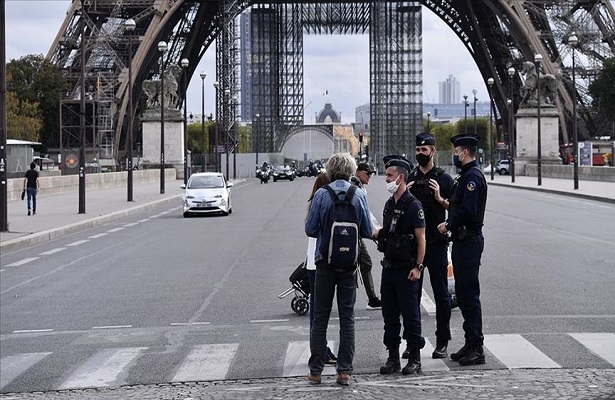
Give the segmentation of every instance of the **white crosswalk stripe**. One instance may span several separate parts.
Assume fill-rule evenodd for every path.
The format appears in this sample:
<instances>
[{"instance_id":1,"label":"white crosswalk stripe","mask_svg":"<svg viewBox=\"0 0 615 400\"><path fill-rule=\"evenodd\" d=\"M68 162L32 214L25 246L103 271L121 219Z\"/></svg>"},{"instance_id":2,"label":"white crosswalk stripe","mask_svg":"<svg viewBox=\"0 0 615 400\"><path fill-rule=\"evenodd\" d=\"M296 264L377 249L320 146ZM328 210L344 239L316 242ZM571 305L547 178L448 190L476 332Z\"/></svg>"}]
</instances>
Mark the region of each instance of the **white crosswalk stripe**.
<instances>
[{"instance_id":1,"label":"white crosswalk stripe","mask_svg":"<svg viewBox=\"0 0 615 400\"><path fill-rule=\"evenodd\" d=\"M608 362L615 367L615 333L572 333L569 335L586 347L591 351Z\"/></svg>"},{"instance_id":2,"label":"white crosswalk stripe","mask_svg":"<svg viewBox=\"0 0 615 400\"><path fill-rule=\"evenodd\" d=\"M122 384L118 380L125 368L129 366L132 361L139 356L141 352L147 349L143 347L138 347L134 348L127 348L109 349L98 352L78 368L71 375L59 388L60 390L65 389L70 389L96 387L106 387L113 383Z\"/></svg>"},{"instance_id":3,"label":"white crosswalk stripe","mask_svg":"<svg viewBox=\"0 0 615 400\"><path fill-rule=\"evenodd\" d=\"M308 362L310 355L310 350L309 341L299 341L295 342L290 342L288 345L284 361L283 374L284 377L307 375L309 371ZM335 375L336 371L334 366L326 365L322 375ZM335 353L334 341L328 341L329 348Z\"/></svg>"},{"instance_id":4,"label":"white crosswalk stripe","mask_svg":"<svg viewBox=\"0 0 615 400\"><path fill-rule=\"evenodd\" d=\"M423 288L421 298L421 305L427 314L431 316L435 316L436 314L436 306L435 304L426 291Z\"/></svg>"},{"instance_id":5,"label":"white crosswalk stripe","mask_svg":"<svg viewBox=\"0 0 615 400\"><path fill-rule=\"evenodd\" d=\"M214 344L198 345L187 355L186 359L179 368L172 379L173 382L197 381L202 380L217 380L224 379L237 352L239 345L237 342L230 344Z\"/></svg>"},{"instance_id":6,"label":"white crosswalk stripe","mask_svg":"<svg viewBox=\"0 0 615 400\"><path fill-rule=\"evenodd\" d=\"M497 334L493 335L484 335L484 344L491 353L510 369L519 368L561 368L561 366L551 359L519 334Z\"/></svg>"},{"instance_id":7,"label":"white crosswalk stripe","mask_svg":"<svg viewBox=\"0 0 615 400\"><path fill-rule=\"evenodd\" d=\"M41 352L39 353L30 353L20 354L4 357L0 361L0 389L3 388L20 375L37 363L52 353L48 352Z\"/></svg>"},{"instance_id":8,"label":"white crosswalk stripe","mask_svg":"<svg viewBox=\"0 0 615 400\"><path fill-rule=\"evenodd\" d=\"M430 357L435 348L427 338L424 348L421 351L421 369L424 371L449 371L448 367L442 359L434 359Z\"/></svg>"}]
</instances>

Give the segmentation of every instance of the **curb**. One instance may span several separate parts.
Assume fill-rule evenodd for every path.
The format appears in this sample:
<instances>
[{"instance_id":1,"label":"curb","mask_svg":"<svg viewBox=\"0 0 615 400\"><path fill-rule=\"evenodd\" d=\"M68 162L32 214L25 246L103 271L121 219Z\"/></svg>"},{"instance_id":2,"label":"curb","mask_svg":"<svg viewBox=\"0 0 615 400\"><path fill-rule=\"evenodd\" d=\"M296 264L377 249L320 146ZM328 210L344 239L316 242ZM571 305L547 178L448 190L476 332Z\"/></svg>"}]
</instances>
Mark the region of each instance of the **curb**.
<instances>
[{"instance_id":1,"label":"curb","mask_svg":"<svg viewBox=\"0 0 615 400\"><path fill-rule=\"evenodd\" d=\"M594 195L562 190L544 188L540 187L532 187L519 185L515 185L510 183L504 183L488 181L488 185L513 188L526 190L543 192L553 194L562 195L598 201L610 203L615 203L615 198L611 198Z\"/></svg>"},{"instance_id":2,"label":"curb","mask_svg":"<svg viewBox=\"0 0 615 400\"><path fill-rule=\"evenodd\" d=\"M181 198L182 194L178 194L164 199L157 200L137 206L75 223L61 227L27 235L0 243L0 252L17 250L22 248L41 243L86 229L93 227L144 211L169 203L177 201L178 198Z\"/></svg>"}]
</instances>

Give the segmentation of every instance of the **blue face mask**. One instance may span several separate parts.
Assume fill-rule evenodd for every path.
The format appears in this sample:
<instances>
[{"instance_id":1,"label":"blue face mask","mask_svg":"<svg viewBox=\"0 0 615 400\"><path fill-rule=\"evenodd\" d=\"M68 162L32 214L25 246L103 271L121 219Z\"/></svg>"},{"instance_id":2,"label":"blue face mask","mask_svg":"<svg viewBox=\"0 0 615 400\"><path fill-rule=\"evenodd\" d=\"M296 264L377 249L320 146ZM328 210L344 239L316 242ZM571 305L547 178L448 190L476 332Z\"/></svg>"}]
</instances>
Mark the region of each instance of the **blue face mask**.
<instances>
[{"instance_id":1,"label":"blue face mask","mask_svg":"<svg viewBox=\"0 0 615 400\"><path fill-rule=\"evenodd\" d=\"M458 154L454 154L453 157L453 163L456 168L461 169L462 167L462 163L460 159Z\"/></svg>"}]
</instances>

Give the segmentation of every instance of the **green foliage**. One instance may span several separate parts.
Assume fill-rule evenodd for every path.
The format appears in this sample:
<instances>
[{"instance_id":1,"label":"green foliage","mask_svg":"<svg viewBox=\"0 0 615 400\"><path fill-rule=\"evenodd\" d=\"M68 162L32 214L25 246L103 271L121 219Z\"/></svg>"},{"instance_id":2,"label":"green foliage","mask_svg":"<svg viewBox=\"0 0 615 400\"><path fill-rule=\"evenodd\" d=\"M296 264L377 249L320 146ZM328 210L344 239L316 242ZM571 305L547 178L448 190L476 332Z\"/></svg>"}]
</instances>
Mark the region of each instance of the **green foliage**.
<instances>
[{"instance_id":1,"label":"green foliage","mask_svg":"<svg viewBox=\"0 0 615 400\"><path fill-rule=\"evenodd\" d=\"M19 102L14 92L7 92L7 134L8 138L39 142L41 140L40 135L43 124L39 109L38 103L32 103L28 101Z\"/></svg>"},{"instance_id":2,"label":"green foliage","mask_svg":"<svg viewBox=\"0 0 615 400\"><path fill-rule=\"evenodd\" d=\"M188 124L187 146L189 150L193 153L193 158L195 154L203 154L203 144L205 149L204 153L208 153L210 146L209 147L210 139L209 131L211 128L213 132L213 123L207 122L204 125L204 126L199 123ZM203 126L204 128L204 135L203 132Z\"/></svg>"},{"instance_id":3,"label":"green foliage","mask_svg":"<svg viewBox=\"0 0 615 400\"><path fill-rule=\"evenodd\" d=\"M455 123L451 123L431 125L431 132L436 139L436 146L437 150L451 150L452 146L450 140L454 135L465 133L465 122L462 118ZM489 130L489 118L485 117L479 117L477 120L477 134L480 136L479 147L485 149L491 149ZM474 122L473 118L467 120L467 132L471 135L474 131ZM495 127L492 132L495 136Z\"/></svg>"},{"instance_id":4,"label":"green foliage","mask_svg":"<svg viewBox=\"0 0 615 400\"><path fill-rule=\"evenodd\" d=\"M602 69L598 73L597 77L591 83L588 88L590 94L592 98L592 105L594 112L607 121L615 122L615 56L604 61Z\"/></svg>"}]
</instances>

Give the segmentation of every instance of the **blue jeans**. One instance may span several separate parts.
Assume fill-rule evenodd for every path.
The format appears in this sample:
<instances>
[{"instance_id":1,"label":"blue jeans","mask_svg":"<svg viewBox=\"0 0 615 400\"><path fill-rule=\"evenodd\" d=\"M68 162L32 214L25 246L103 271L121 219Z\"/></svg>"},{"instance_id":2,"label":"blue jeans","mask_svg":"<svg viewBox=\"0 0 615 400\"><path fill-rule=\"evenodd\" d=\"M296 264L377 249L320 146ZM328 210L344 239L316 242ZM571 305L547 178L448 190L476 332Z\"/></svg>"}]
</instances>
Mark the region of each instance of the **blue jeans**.
<instances>
[{"instance_id":1,"label":"blue jeans","mask_svg":"<svg viewBox=\"0 0 615 400\"><path fill-rule=\"evenodd\" d=\"M36 198L38 190L38 189L30 187L27 187L27 206L29 211L31 209L31 205L32 203L32 208L35 213L37 207Z\"/></svg>"},{"instance_id":2,"label":"blue jeans","mask_svg":"<svg viewBox=\"0 0 615 400\"><path fill-rule=\"evenodd\" d=\"M337 287L337 305L339 314L340 332L340 340L338 352L337 373L351 373L353 369L353 362L355 347L354 307L356 299L357 278L356 270L348 271L337 270L327 265L325 261L319 261L316 265L317 269L313 295L314 303L314 313L310 335L310 346L311 354L308 364L311 373L315 375L321 375L325 365L327 349L327 328Z\"/></svg>"}]
</instances>

